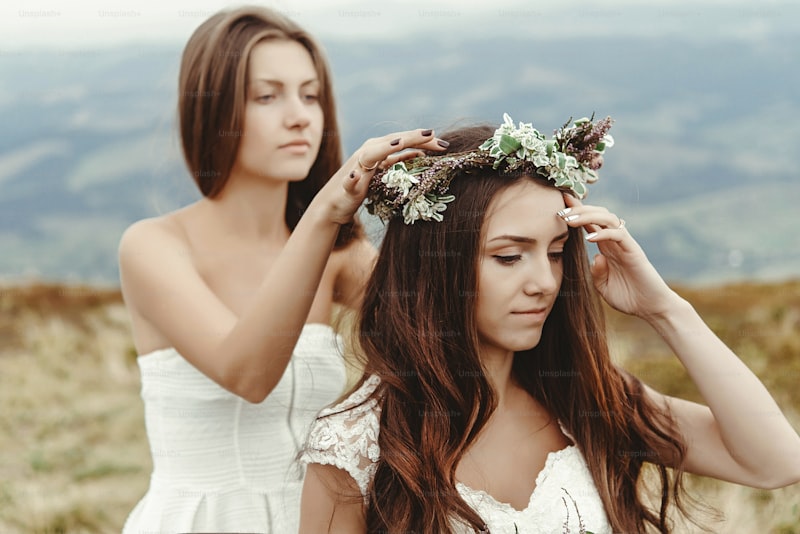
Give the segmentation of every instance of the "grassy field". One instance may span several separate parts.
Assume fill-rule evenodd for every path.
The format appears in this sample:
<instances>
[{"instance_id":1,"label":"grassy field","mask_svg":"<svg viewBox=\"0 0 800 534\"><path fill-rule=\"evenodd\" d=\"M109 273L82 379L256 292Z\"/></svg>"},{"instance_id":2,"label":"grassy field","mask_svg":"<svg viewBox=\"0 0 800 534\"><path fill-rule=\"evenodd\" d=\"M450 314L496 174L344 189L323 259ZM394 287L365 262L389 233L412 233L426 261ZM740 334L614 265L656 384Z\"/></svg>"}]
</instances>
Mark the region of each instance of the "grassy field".
<instances>
[{"instance_id":1,"label":"grassy field","mask_svg":"<svg viewBox=\"0 0 800 534\"><path fill-rule=\"evenodd\" d=\"M0 289L0 517L0 533L95 533L118 532L128 513L146 489L151 466L144 428L139 378L126 315L117 290L61 286L31 285ZM766 384L797 429L800 425L800 281L773 285L745 284L715 288L679 290L693 303L714 330L730 345ZM762 491L691 476L688 486L707 503L725 515L709 524L713 532L800 534L800 484L774 491ZM609 312L612 342L621 364L654 387L666 393L698 400L697 392L663 342L642 321Z\"/></svg>"}]
</instances>

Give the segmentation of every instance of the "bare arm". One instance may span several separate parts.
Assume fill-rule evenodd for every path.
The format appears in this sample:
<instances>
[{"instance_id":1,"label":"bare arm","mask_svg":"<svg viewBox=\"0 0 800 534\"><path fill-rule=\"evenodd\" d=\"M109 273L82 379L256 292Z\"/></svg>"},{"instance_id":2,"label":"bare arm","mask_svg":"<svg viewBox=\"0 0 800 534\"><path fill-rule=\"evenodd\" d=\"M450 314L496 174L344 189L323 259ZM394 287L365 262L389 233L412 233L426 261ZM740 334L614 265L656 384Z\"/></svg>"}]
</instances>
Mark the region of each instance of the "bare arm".
<instances>
[{"instance_id":1,"label":"bare arm","mask_svg":"<svg viewBox=\"0 0 800 534\"><path fill-rule=\"evenodd\" d=\"M386 161L389 165L403 156L395 153L406 147L441 149L432 135L417 130L370 140L352 156L316 196L296 227L248 306L238 317L218 300L201 279L179 240L152 221L143 221L134 225L123 235L119 250L119 259L122 287L126 302L133 312L158 329L189 362L224 388L252 402L260 402L270 393L283 375L310 309L340 225L350 219L365 197L371 172L357 171L357 158L365 162Z\"/></svg>"},{"instance_id":2,"label":"bare arm","mask_svg":"<svg viewBox=\"0 0 800 534\"><path fill-rule=\"evenodd\" d=\"M668 343L687 370L708 406L662 395L649 388L645 389L653 400L669 407L687 444L686 471L755 487L772 489L800 482L800 438L762 383L747 367L705 324L689 303L677 299L666 313L648 319L650 323Z\"/></svg>"},{"instance_id":3,"label":"bare arm","mask_svg":"<svg viewBox=\"0 0 800 534\"><path fill-rule=\"evenodd\" d=\"M581 226L595 235L590 239L597 243L601 254L596 257L591 270L595 285L605 300L617 310L641 317L651 324L672 349L692 378L708 406L664 396L648 388L648 395L658 403L671 409L678 431L684 438L688 448L685 469L691 472L760 488L776 488L800 482L800 439L764 386L744 364L706 325L690 304L669 288L616 215L603 208L583 205L569 196L564 198L571 215L579 214L578 218L566 222L571 226Z\"/></svg>"},{"instance_id":4,"label":"bare arm","mask_svg":"<svg viewBox=\"0 0 800 534\"><path fill-rule=\"evenodd\" d=\"M122 236L119 252L120 275L126 303L164 334L184 357L218 384L252 402L261 402L274 387L282 376L311 305L339 226L308 214L299 223L252 300L252 304L238 317L217 299L198 274L181 242L152 221L143 221L133 226Z\"/></svg>"},{"instance_id":5,"label":"bare arm","mask_svg":"<svg viewBox=\"0 0 800 534\"><path fill-rule=\"evenodd\" d=\"M300 523L299 532L303 534L366 534L366 529L362 498L358 487L348 473L333 466L312 463L308 465L302 493Z\"/></svg>"}]
</instances>

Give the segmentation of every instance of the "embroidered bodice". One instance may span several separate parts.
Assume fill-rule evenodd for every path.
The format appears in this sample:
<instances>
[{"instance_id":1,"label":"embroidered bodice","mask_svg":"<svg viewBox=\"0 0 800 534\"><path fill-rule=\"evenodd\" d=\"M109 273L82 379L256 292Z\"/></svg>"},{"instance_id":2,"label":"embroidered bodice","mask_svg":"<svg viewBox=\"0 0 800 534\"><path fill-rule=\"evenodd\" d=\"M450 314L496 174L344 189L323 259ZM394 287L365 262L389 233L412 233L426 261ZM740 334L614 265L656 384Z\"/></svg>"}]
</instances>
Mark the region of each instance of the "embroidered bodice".
<instances>
[{"instance_id":1,"label":"embroidered bodice","mask_svg":"<svg viewBox=\"0 0 800 534\"><path fill-rule=\"evenodd\" d=\"M525 509L517 510L507 503L499 502L486 492L473 489L461 483L456 484L456 488L462 498L483 518L492 534L500 534L607 533L613 532L585 460L577 446L571 445L563 449L549 453L543 468L535 477L536 484ZM368 486L375 472L380 455L378 440L381 408L377 399L372 394L380 383L379 377L373 375L365 381L359 389L342 402L321 412L312 426L301 458L302 462L333 465L347 472L354 479L366 501ZM454 532L466 532L458 526L454 523Z\"/></svg>"}]
</instances>

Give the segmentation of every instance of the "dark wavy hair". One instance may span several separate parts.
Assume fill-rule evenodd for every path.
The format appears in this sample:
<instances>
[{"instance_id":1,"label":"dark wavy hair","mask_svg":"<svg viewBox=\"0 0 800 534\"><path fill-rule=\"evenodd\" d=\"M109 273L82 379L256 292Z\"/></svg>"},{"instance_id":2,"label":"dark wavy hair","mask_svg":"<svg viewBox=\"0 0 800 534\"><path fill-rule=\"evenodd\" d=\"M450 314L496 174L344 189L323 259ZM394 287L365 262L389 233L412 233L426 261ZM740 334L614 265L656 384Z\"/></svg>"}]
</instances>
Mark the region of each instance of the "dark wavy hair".
<instances>
[{"instance_id":1,"label":"dark wavy hair","mask_svg":"<svg viewBox=\"0 0 800 534\"><path fill-rule=\"evenodd\" d=\"M269 40L287 40L297 42L308 51L316 69L320 85L320 102L324 119L323 137L318 154L305 180L290 183L285 214L288 229L293 230L315 195L342 165L342 151L330 70L323 50L313 37L291 20L277 12L261 6L243 6L218 12L202 23L191 36L183 52L179 76L178 114L184 159L202 195L211 199L219 195L229 178L240 144L240 136L220 136L219 131L239 131L243 129L250 53L256 44ZM341 227L335 246L341 247L363 232L359 223L355 220Z\"/></svg>"},{"instance_id":2,"label":"dark wavy hair","mask_svg":"<svg viewBox=\"0 0 800 534\"><path fill-rule=\"evenodd\" d=\"M381 455L369 489L366 522L368 532L449 532L454 520L479 531L486 528L480 516L461 498L455 487L457 466L496 408L496 396L486 378L479 355L475 313L478 262L484 216L494 196L519 180L533 179L525 176L500 176L490 171L456 177L449 190L456 198L447 208L442 222L419 222L406 226L401 218L390 221L361 309L358 339L366 359L364 377L377 374L382 382L374 394L382 407L379 438ZM640 381L614 365L610 359L601 304L591 283L587 253L580 229L571 229L563 260L563 283L537 347L514 354L513 373L517 381L565 427L584 456L614 531L642 532L651 527L662 533L670 532L668 511L673 504L684 514L682 478L686 448L670 416L647 399ZM445 136L452 152L474 149L494 132L492 127L467 127ZM644 460L654 464L660 480L660 505L651 509L642 497ZM447 418L424 417L430 411L449 414Z\"/></svg>"}]
</instances>

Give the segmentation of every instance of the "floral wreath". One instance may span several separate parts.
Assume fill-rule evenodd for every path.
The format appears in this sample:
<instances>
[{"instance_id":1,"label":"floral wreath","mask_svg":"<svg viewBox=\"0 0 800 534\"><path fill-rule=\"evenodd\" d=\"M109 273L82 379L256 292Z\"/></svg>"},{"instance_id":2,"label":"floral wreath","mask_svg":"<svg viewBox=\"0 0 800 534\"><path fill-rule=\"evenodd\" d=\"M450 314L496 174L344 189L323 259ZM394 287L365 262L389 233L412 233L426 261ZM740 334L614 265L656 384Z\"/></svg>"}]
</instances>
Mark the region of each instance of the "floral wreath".
<instances>
[{"instance_id":1,"label":"floral wreath","mask_svg":"<svg viewBox=\"0 0 800 534\"><path fill-rule=\"evenodd\" d=\"M504 123L478 149L454 154L422 156L399 162L373 176L367 196L367 211L386 221L402 214L405 224L413 224L416 220L441 221L447 206L455 197L447 193L451 180L460 172L488 168L499 171L503 174L522 173L551 180L559 189L572 191L578 198L584 198L587 192L586 185L599 179L596 171L602 166L604 150L614 145L613 137L607 133L613 122L610 117L594 122L594 116L577 120L570 126L568 120L549 140L529 123L520 123L517 128L508 114L504 114Z\"/></svg>"}]
</instances>

